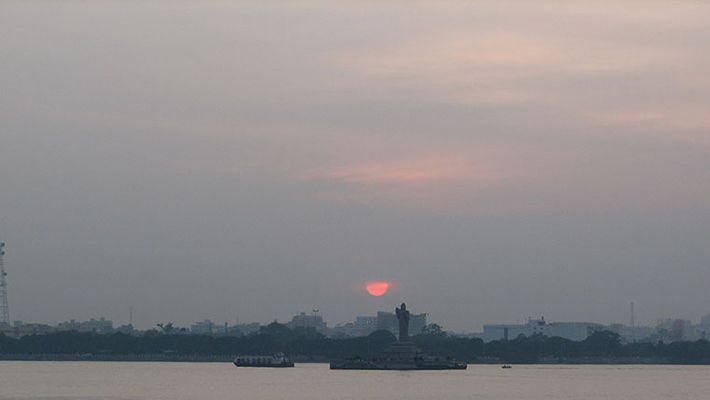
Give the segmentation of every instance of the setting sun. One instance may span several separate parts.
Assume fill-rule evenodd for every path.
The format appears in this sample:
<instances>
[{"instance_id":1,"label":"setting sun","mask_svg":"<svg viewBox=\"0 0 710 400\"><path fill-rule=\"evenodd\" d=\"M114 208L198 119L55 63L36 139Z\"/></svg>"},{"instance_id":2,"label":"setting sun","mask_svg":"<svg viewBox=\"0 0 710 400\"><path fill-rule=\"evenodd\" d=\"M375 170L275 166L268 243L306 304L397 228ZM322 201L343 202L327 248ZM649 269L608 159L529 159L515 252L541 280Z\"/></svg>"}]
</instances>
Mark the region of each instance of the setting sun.
<instances>
[{"instance_id":1,"label":"setting sun","mask_svg":"<svg viewBox=\"0 0 710 400\"><path fill-rule=\"evenodd\" d=\"M385 281L375 281L366 283L366 289L368 293L372 296L379 297L384 295L388 292L389 288L389 283Z\"/></svg>"}]
</instances>

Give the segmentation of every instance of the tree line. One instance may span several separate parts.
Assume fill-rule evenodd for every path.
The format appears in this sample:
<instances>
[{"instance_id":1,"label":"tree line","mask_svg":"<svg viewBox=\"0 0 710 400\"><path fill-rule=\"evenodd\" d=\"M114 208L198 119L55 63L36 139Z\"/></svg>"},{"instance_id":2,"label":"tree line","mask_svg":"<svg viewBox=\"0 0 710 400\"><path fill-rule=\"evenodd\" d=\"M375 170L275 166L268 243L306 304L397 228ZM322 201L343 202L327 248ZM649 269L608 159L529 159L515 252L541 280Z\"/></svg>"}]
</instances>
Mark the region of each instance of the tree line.
<instances>
[{"instance_id":1,"label":"tree line","mask_svg":"<svg viewBox=\"0 0 710 400\"><path fill-rule=\"evenodd\" d=\"M346 338L327 338L313 329L290 329L283 324L273 323L250 335L241 336L178 335L163 331L150 330L141 335L128 335L120 333L105 335L92 333L62 332L13 338L0 335L0 354L82 354L105 355L140 355L161 354L206 355L269 354L282 352L300 359L326 360L375 354L382 351L396 339L389 331L378 331L364 337ZM411 339L428 354L453 357L466 362L503 362L520 363L559 362L657 362L661 363L710 364L710 342L702 340L692 342L654 343L634 343L622 344L619 335L608 331L596 332L583 341L573 341L558 337L532 336L521 336L512 340L502 340L485 343L480 338L468 338L448 335L435 326L429 326L423 333Z\"/></svg>"}]
</instances>

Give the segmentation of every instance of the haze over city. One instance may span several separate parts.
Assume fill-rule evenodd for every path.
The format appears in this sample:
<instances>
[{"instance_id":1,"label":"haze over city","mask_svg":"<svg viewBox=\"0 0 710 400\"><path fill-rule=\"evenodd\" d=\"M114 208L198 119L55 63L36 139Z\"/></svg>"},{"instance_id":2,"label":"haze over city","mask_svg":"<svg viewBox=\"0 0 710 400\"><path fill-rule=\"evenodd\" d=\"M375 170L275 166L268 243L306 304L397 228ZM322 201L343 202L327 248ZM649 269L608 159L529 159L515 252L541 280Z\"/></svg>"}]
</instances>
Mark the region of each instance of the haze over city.
<instances>
[{"instance_id":1,"label":"haze over city","mask_svg":"<svg viewBox=\"0 0 710 400\"><path fill-rule=\"evenodd\" d=\"M0 13L0 239L7 243L6 264L12 319L48 322L104 316L124 324L133 305L135 324L142 328L169 321L182 325L208 317L216 321L286 321L299 311L318 310L329 323L344 322L407 302L407 306L449 329L475 331L485 323L521 321L530 316L564 321L628 322L631 300L641 325L666 317L696 319L710 312L710 82L709 4L698 2L554 2L452 2L252 3L164 1L146 2L7 2ZM380 287L365 288L372 280L390 283L382 296Z\"/></svg>"}]
</instances>

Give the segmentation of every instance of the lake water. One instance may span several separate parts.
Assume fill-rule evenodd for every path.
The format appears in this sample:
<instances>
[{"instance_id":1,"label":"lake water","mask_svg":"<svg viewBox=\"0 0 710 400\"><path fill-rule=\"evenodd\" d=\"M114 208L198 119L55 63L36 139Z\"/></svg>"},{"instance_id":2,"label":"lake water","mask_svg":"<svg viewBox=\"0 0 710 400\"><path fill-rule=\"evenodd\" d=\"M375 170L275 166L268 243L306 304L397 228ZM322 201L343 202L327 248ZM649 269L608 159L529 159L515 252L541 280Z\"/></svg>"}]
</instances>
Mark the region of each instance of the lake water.
<instances>
[{"instance_id":1,"label":"lake water","mask_svg":"<svg viewBox=\"0 0 710 400\"><path fill-rule=\"evenodd\" d=\"M237 368L227 363L123 363L101 362L0 362L0 399L163 399L167 400L186 399L287 399L291 400L310 399L460 399L503 400L597 399L644 400L667 399L710 399L710 366L516 366L511 369L502 369L498 366L471 365L467 371L329 371L327 364L300 364L290 369L261 369Z\"/></svg>"}]
</instances>

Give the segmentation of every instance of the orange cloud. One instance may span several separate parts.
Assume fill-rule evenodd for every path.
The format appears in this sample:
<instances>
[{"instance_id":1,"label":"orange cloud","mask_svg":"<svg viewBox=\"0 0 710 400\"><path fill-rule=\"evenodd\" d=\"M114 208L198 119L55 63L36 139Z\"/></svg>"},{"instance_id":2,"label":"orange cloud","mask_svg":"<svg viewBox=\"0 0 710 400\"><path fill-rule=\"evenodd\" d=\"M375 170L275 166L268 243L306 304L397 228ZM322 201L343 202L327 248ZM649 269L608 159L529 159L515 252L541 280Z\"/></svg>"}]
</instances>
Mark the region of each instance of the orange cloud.
<instances>
[{"instance_id":1,"label":"orange cloud","mask_svg":"<svg viewBox=\"0 0 710 400\"><path fill-rule=\"evenodd\" d=\"M323 177L350 184L425 184L470 177L474 175L474 167L463 162L456 162L445 159L421 159L395 163L381 163L373 162L339 167L324 172Z\"/></svg>"},{"instance_id":2,"label":"orange cloud","mask_svg":"<svg viewBox=\"0 0 710 400\"><path fill-rule=\"evenodd\" d=\"M348 204L390 204L440 210L446 209L453 210L461 207L461 203L474 196L482 196L522 179L525 175L521 160L512 147L504 148L491 147L486 149L481 148L468 155L457 155L454 150L448 155L425 155L408 157L386 161L364 161L310 171L300 178L325 183L315 196L327 201Z\"/></svg>"}]
</instances>

